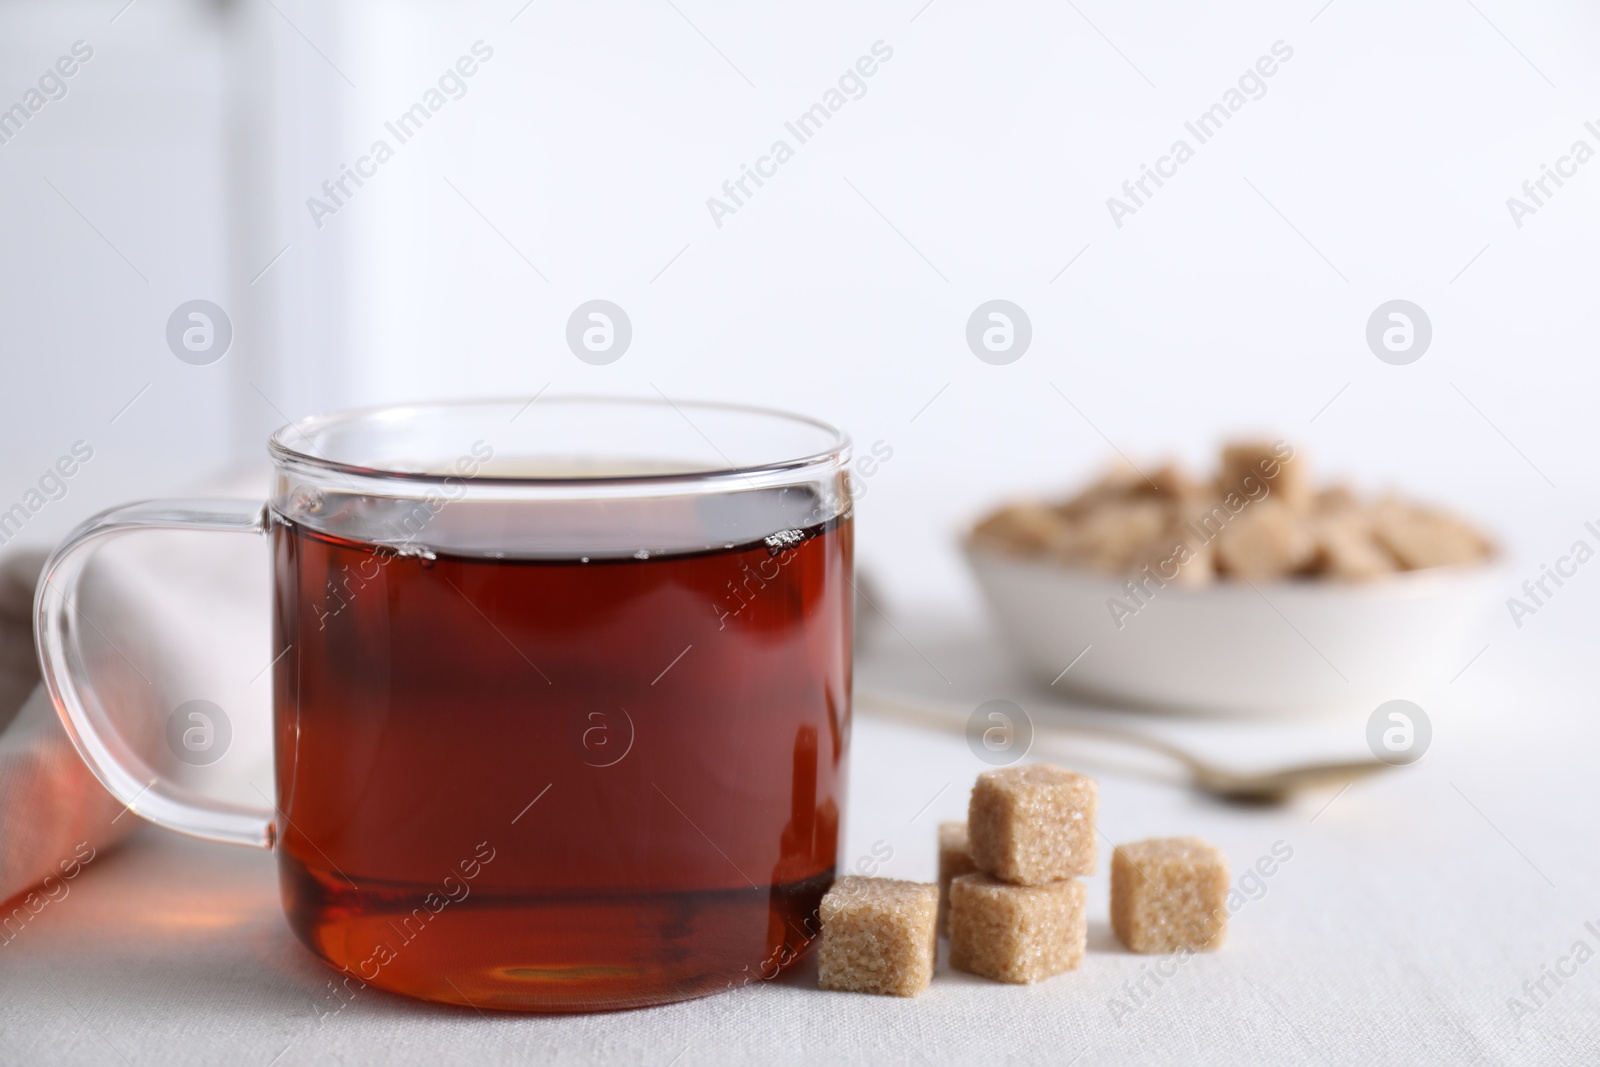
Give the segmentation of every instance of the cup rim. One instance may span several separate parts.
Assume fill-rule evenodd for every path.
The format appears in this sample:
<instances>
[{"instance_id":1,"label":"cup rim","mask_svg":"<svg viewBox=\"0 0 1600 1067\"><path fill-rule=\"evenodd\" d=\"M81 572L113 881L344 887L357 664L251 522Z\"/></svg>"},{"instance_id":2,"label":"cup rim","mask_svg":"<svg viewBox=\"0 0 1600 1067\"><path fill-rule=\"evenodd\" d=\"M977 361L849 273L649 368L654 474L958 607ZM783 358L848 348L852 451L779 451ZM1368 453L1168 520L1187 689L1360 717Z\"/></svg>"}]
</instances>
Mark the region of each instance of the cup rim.
<instances>
[{"instance_id":1,"label":"cup rim","mask_svg":"<svg viewBox=\"0 0 1600 1067\"><path fill-rule=\"evenodd\" d=\"M520 397L500 396L404 402L366 406L310 416L284 424L268 438L268 453L276 464L353 477L436 485L461 481L459 473L403 471L336 460L289 443L292 434L309 443L314 435L339 426L383 416L520 405L523 412L537 404L613 406L675 410L726 461L725 465L661 473L605 475L476 475L471 481L489 486L634 486L780 475L820 465L840 465L853 444L848 434L824 420L773 407L725 401L703 400L675 401L662 394L657 397L578 394L545 397L542 392L527 400ZM737 466L696 426L685 410L731 412L802 424L821 431L832 438L827 447L798 456L746 467Z\"/></svg>"}]
</instances>

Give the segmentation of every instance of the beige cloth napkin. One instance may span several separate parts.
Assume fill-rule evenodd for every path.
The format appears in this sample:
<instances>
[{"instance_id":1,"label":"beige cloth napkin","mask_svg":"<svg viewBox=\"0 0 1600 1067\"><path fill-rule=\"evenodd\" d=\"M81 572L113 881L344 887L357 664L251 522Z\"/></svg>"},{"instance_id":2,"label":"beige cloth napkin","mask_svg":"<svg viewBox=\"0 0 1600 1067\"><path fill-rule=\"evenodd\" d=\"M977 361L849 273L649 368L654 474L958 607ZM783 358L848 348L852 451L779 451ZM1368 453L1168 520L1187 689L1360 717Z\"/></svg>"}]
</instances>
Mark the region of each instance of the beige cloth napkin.
<instances>
[{"instance_id":1,"label":"beige cloth napkin","mask_svg":"<svg viewBox=\"0 0 1600 1067\"><path fill-rule=\"evenodd\" d=\"M96 685L117 691L118 730L157 772L204 796L263 808L272 794L269 665L275 655L270 636L269 552L261 537L162 531L120 539L100 548L83 573L81 606L97 637L109 642L89 664ZM42 685L33 640L33 594L46 552L19 548L0 558L0 900L10 899L89 851L111 846L143 822L136 811L127 811L97 780L78 755ZM210 766L185 766L166 746L167 719L180 704L193 698L214 702L230 719L233 737L222 758ZM253 465L196 485L197 495L252 499L269 483L266 469Z\"/></svg>"},{"instance_id":2,"label":"beige cloth napkin","mask_svg":"<svg viewBox=\"0 0 1600 1067\"><path fill-rule=\"evenodd\" d=\"M0 900L10 900L49 876L79 869L76 863L115 843L139 823L96 780L71 743L40 680L32 631L34 586L45 556L43 552L17 552L0 563L0 734ZM26 906L25 897L4 909Z\"/></svg>"}]
</instances>

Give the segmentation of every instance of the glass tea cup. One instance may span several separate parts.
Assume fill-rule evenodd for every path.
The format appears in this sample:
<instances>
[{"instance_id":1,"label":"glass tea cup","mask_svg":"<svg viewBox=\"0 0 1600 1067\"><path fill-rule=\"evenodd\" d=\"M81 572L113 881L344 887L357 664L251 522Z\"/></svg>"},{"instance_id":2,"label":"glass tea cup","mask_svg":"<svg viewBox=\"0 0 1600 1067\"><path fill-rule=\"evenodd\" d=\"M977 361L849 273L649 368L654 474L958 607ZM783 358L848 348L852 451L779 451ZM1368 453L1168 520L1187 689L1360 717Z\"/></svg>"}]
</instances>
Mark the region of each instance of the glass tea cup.
<instances>
[{"instance_id":1,"label":"glass tea cup","mask_svg":"<svg viewBox=\"0 0 1600 1067\"><path fill-rule=\"evenodd\" d=\"M840 842L850 721L853 533L846 437L824 423L779 412L724 404L573 398L421 404L314 417L280 429L268 443L275 473L269 501L148 501L106 511L73 532L48 562L39 586L36 629L47 685L77 749L113 795L149 821L195 836L274 849L288 924L310 951L357 983L432 1000L516 1010L572 1011L626 1008L680 1000L775 976L810 947ZM78 607L83 568L108 539L151 528L264 533L272 553L272 689L276 802L252 808L203 795L147 754L118 717L119 692L92 679L94 629Z\"/></svg>"}]
</instances>

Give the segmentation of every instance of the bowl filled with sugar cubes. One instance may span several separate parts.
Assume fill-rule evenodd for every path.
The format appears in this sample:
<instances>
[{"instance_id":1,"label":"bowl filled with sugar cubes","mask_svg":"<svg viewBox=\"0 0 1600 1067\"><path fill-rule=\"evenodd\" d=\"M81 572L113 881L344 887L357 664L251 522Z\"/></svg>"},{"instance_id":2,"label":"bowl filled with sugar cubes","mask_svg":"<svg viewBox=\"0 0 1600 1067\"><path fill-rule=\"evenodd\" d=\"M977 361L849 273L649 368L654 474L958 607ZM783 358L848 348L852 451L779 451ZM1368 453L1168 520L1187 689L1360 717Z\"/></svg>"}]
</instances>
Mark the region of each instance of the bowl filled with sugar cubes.
<instances>
[{"instance_id":1,"label":"bowl filled with sugar cubes","mask_svg":"<svg viewBox=\"0 0 1600 1067\"><path fill-rule=\"evenodd\" d=\"M1316 485L1304 457L1285 441L1244 441L1223 446L1215 474L1200 478L1172 463L1142 469L1122 462L1065 499L1012 501L982 517L965 536L965 552L987 602L1010 647L1041 684L1113 703L1210 714L1269 715L1359 708L1446 685L1470 662L1502 572L1495 542L1476 526L1446 511L1392 494L1361 494L1344 485Z\"/></svg>"}]
</instances>

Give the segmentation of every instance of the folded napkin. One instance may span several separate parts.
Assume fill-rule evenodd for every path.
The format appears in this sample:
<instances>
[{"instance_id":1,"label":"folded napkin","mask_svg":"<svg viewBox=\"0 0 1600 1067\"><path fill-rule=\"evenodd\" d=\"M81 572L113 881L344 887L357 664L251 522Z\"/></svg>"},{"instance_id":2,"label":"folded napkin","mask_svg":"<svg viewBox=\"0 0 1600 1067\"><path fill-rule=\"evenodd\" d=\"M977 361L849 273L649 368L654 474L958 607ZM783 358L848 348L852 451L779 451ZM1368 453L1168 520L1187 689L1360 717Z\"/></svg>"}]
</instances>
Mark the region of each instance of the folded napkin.
<instances>
[{"instance_id":1,"label":"folded napkin","mask_svg":"<svg viewBox=\"0 0 1600 1067\"><path fill-rule=\"evenodd\" d=\"M81 861L108 847L138 825L137 818L123 815L123 806L104 789L78 755L59 720L40 679L32 632L34 586L46 554L31 551L12 554L0 564L0 725L0 864L0 900L9 900L50 876L81 869ZM25 907L26 897L12 906Z\"/></svg>"},{"instance_id":2,"label":"folded napkin","mask_svg":"<svg viewBox=\"0 0 1600 1067\"><path fill-rule=\"evenodd\" d=\"M84 664L99 691L115 696L117 729L155 771L206 797L265 808L273 793L270 716L271 673L269 555L262 538L201 532L158 532L117 539L98 550L86 567L80 589L80 609L91 627ZM128 811L101 785L76 752L40 680L32 630L34 590L46 553L17 549L0 559L0 900L9 900L63 867L114 844L141 823L137 810ZM229 748L210 766L194 766L178 759L168 743L168 720L183 703L201 698L222 709L232 727ZM199 493L245 499L258 496L269 480L258 465L196 487ZM0 942L4 941L5 912L0 914Z\"/></svg>"}]
</instances>

